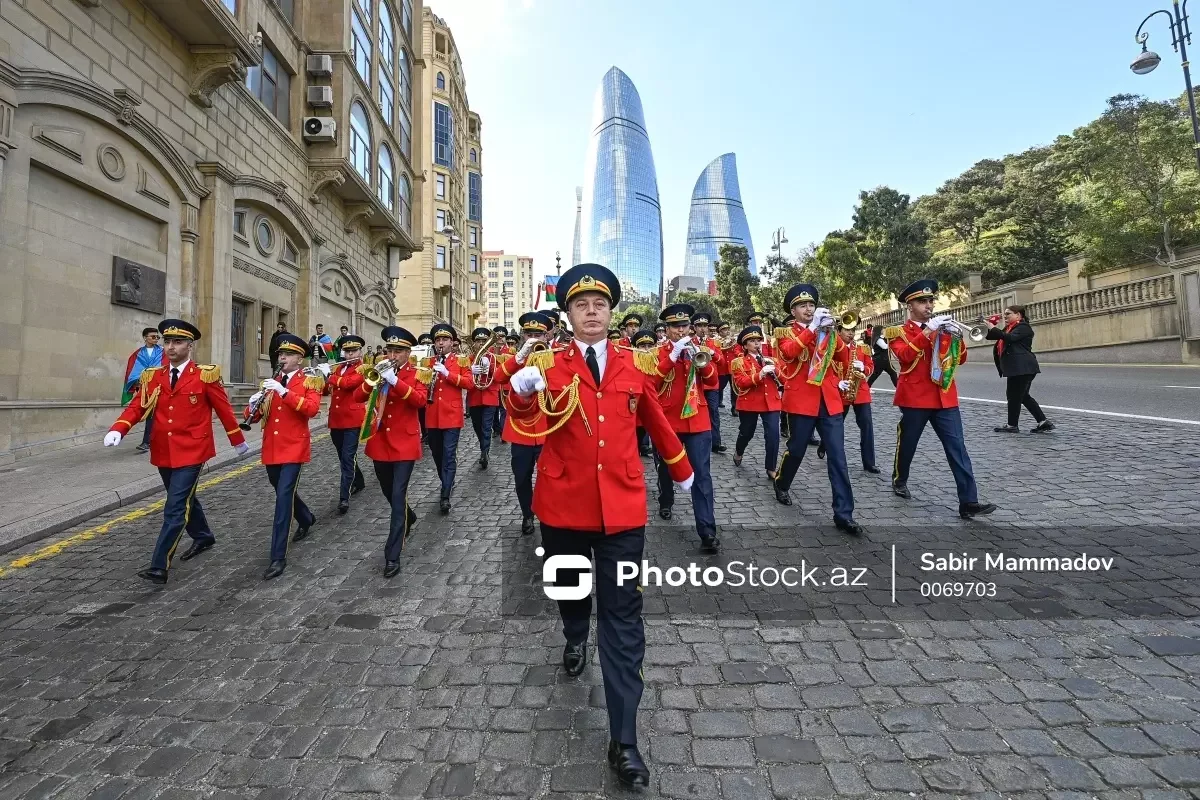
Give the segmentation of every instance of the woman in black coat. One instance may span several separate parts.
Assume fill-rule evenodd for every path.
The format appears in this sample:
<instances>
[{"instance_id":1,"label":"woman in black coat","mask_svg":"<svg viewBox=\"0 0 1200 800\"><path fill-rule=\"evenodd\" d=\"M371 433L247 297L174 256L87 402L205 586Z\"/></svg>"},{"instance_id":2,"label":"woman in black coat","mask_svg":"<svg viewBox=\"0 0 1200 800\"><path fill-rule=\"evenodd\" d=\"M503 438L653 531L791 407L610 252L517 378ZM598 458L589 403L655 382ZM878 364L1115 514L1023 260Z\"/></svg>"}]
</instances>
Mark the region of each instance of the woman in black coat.
<instances>
[{"instance_id":1,"label":"woman in black coat","mask_svg":"<svg viewBox=\"0 0 1200 800\"><path fill-rule=\"evenodd\" d=\"M989 320L985 320L986 338L995 341L993 356L999 374L1008 380L1006 391L1008 410L1008 421L1006 425L994 428L994 432L1011 433L1019 432L1018 422L1022 405L1031 413L1037 423L1032 432L1039 433L1049 432L1055 428L1054 424L1048 420L1035 399L1030 394L1031 383L1040 371L1038 361L1032 350L1034 331L1025 316L1025 308L1020 305L1011 305L1003 311L1003 326L995 325Z\"/></svg>"}]
</instances>

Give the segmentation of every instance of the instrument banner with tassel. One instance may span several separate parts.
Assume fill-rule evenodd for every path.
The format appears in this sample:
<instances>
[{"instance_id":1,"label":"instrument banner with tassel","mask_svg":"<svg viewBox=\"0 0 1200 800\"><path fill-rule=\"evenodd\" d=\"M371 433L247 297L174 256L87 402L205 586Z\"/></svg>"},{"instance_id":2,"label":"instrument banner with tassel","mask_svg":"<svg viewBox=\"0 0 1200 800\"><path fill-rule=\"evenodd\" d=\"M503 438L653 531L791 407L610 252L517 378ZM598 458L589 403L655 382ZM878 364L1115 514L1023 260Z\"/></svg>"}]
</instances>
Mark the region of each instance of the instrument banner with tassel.
<instances>
[{"instance_id":1,"label":"instrument banner with tassel","mask_svg":"<svg viewBox=\"0 0 1200 800\"><path fill-rule=\"evenodd\" d=\"M818 334L814 355L821 353L819 361L815 357L810 361L809 372L807 383L813 385L821 385L832 361L836 347L836 340L831 332L823 330ZM825 345L824 352L820 352L823 344Z\"/></svg>"},{"instance_id":2,"label":"instrument banner with tassel","mask_svg":"<svg viewBox=\"0 0 1200 800\"><path fill-rule=\"evenodd\" d=\"M697 369L695 360L694 359L689 362L688 372L685 387L685 396L681 414L681 419L687 419L696 415L698 411L699 394L697 390Z\"/></svg>"},{"instance_id":3,"label":"instrument banner with tassel","mask_svg":"<svg viewBox=\"0 0 1200 800\"><path fill-rule=\"evenodd\" d=\"M961 337L952 335L939 329L933 339L933 355L930 366L930 376L934 383L938 384L942 391L947 391L953 383L955 373L959 362L962 344ZM943 341L947 342L946 355L942 356L942 345Z\"/></svg>"},{"instance_id":4,"label":"instrument banner with tassel","mask_svg":"<svg viewBox=\"0 0 1200 800\"><path fill-rule=\"evenodd\" d=\"M383 416L382 412L386 402L386 398L390 384L382 380L371 390L366 406L366 411L363 424L359 432L359 443L366 443L382 424Z\"/></svg>"}]
</instances>

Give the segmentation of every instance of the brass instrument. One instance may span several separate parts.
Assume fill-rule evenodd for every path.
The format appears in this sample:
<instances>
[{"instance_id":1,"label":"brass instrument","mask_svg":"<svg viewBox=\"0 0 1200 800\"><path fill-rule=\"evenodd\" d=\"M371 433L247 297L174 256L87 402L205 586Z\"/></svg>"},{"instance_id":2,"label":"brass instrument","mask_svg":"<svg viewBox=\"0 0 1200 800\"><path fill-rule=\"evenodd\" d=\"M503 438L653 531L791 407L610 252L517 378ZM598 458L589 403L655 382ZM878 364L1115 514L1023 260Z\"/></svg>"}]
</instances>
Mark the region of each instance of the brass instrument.
<instances>
[{"instance_id":1,"label":"brass instrument","mask_svg":"<svg viewBox=\"0 0 1200 800\"><path fill-rule=\"evenodd\" d=\"M477 389L488 389L494 381L496 366L496 353L488 353L496 343L497 335L493 331L483 343L474 350L471 363L472 376ZM482 361L486 356L490 361L487 369L482 376L475 371L483 367Z\"/></svg>"},{"instance_id":2,"label":"brass instrument","mask_svg":"<svg viewBox=\"0 0 1200 800\"><path fill-rule=\"evenodd\" d=\"M385 371L390 367L397 370L397 365L394 365L388 358L381 358L372 365L364 375L364 383L373 389L377 386L382 379L381 372Z\"/></svg>"},{"instance_id":3,"label":"brass instrument","mask_svg":"<svg viewBox=\"0 0 1200 800\"><path fill-rule=\"evenodd\" d=\"M681 359L693 361L697 369L704 369L711 361L713 356L712 352L709 348L702 346L697 346L693 341L685 347L681 354Z\"/></svg>"},{"instance_id":4,"label":"brass instrument","mask_svg":"<svg viewBox=\"0 0 1200 800\"><path fill-rule=\"evenodd\" d=\"M849 384L846 390L841 393L841 399L847 403L851 403L857 396L858 392L863 380L867 378L864 372L851 366L850 372L847 379Z\"/></svg>"},{"instance_id":5,"label":"brass instrument","mask_svg":"<svg viewBox=\"0 0 1200 800\"><path fill-rule=\"evenodd\" d=\"M324 377L324 373L316 366L302 368L302 373L307 377L312 377L319 376ZM329 364L331 370L335 367L353 362L362 361L361 357L358 358L346 359Z\"/></svg>"},{"instance_id":6,"label":"brass instrument","mask_svg":"<svg viewBox=\"0 0 1200 800\"><path fill-rule=\"evenodd\" d=\"M553 343L560 345L568 345L573 339L573 334L563 327L556 327L553 336Z\"/></svg>"},{"instance_id":7,"label":"brass instrument","mask_svg":"<svg viewBox=\"0 0 1200 800\"><path fill-rule=\"evenodd\" d=\"M976 343L984 341L986 337L986 328L983 324L969 325L953 318L949 318L947 322L952 326L950 332L952 336L960 339L965 337Z\"/></svg>"}]
</instances>

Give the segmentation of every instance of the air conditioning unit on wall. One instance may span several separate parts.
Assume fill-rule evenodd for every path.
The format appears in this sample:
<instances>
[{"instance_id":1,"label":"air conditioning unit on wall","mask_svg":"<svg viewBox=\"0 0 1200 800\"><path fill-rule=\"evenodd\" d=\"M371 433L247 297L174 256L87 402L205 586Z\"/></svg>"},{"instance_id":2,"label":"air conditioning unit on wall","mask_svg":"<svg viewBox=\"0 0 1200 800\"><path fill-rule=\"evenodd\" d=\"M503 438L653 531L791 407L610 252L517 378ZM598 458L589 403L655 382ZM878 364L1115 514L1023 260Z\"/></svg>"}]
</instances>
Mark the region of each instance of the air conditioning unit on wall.
<instances>
[{"instance_id":1,"label":"air conditioning unit on wall","mask_svg":"<svg viewBox=\"0 0 1200 800\"><path fill-rule=\"evenodd\" d=\"M302 129L304 140L311 143L322 142L333 142L336 138L336 121L331 117L320 117L314 116L304 118Z\"/></svg>"},{"instance_id":2,"label":"air conditioning unit on wall","mask_svg":"<svg viewBox=\"0 0 1200 800\"><path fill-rule=\"evenodd\" d=\"M327 108L332 106L333 102L333 89L329 86L309 86L307 89L307 100L309 105L318 108Z\"/></svg>"},{"instance_id":3,"label":"air conditioning unit on wall","mask_svg":"<svg viewBox=\"0 0 1200 800\"><path fill-rule=\"evenodd\" d=\"M306 70L310 76L321 77L327 77L332 75L332 57L329 55L309 55L307 58Z\"/></svg>"}]
</instances>

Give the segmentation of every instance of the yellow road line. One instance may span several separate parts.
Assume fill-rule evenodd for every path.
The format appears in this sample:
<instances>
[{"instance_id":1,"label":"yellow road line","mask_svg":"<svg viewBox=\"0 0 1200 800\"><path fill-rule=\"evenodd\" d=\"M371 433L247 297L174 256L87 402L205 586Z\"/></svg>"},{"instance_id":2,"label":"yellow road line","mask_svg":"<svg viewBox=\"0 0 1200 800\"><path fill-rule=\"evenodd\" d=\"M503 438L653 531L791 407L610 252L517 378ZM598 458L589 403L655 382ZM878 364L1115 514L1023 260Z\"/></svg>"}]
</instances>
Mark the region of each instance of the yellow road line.
<instances>
[{"instance_id":1,"label":"yellow road line","mask_svg":"<svg viewBox=\"0 0 1200 800\"><path fill-rule=\"evenodd\" d=\"M120 523L137 520L162 509L165 504L165 499L161 499L138 508L104 523L45 546L32 553L9 562L6 566L0 567L0 579L15 570L23 569L43 560L54 556L73 546L107 533ZM261 465L257 460L200 483L200 490L222 483L244 474Z\"/></svg>"}]
</instances>

